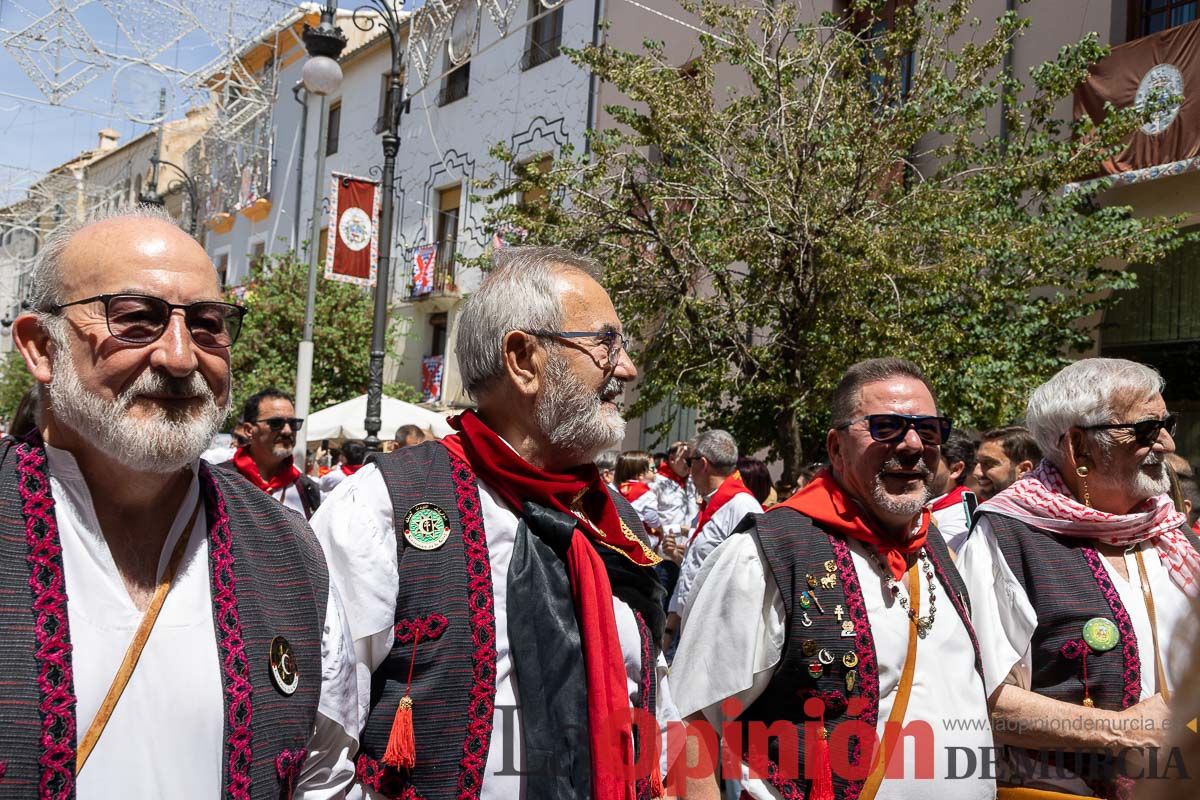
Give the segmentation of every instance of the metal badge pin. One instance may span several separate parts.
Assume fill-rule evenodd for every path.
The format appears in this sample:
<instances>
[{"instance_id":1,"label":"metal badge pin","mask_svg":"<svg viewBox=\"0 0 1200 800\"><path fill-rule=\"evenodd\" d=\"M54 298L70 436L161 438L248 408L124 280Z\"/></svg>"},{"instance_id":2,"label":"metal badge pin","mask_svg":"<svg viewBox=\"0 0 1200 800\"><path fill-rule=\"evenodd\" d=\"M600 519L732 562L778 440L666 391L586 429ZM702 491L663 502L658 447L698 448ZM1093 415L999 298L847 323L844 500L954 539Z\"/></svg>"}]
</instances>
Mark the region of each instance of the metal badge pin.
<instances>
[{"instance_id":1,"label":"metal badge pin","mask_svg":"<svg viewBox=\"0 0 1200 800\"><path fill-rule=\"evenodd\" d=\"M442 508L430 503L418 503L409 510L404 521L404 535L407 542L415 548L428 551L438 549L448 540L450 533L448 515Z\"/></svg>"},{"instance_id":2,"label":"metal badge pin","mask_svg":"<svg viewBox=\"0 0 1200 800\"><path fill-rule=\"evenodd\" d=\"M298 689L299 674L292 648L287 639L281 636L276 636L271 641L269 648L269 665L272 681L279 692L286 696L291 696Z\"/></svg>"}]
</instances>

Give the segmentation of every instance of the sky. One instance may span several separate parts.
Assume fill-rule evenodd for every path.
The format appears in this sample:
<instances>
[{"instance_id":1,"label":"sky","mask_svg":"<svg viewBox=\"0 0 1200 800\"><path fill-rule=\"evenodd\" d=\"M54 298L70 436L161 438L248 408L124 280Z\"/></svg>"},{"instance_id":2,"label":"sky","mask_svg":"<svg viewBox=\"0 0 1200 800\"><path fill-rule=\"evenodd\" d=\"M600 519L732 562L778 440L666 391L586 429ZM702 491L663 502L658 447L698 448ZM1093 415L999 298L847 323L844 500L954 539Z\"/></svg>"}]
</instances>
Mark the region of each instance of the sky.
<instances>
[{"instance_id":1,"label":"sky","mask_svg":"<svg viewBox=\"0 0 1200 800\"><path fill-rule=\"evenodd\" d=\"M241 42L290 12L296 4L287 0L55 0L56 9L49 0L0 0L0 206L15 199L22 187L38 175L96 145L100 128L116 129L124 143L151 129L158 115L159 88L168 88L167 119L176 119L202 95L195 88L195 78Z\"/></svg>"}]
</instances>

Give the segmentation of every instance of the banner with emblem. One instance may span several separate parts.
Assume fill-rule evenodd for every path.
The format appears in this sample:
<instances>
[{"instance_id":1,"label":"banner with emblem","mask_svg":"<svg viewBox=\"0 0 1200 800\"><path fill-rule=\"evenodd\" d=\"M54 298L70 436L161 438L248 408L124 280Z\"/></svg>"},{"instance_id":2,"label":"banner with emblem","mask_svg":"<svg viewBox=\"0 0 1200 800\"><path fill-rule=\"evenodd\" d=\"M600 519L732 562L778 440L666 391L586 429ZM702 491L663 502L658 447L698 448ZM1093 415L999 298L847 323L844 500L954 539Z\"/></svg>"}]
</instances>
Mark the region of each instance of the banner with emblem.
<instances>
[{"instance_id":1,"label":"banner with emblem","mask_svg":"<svg viewBox=\"0 0 1200 800\"><path fill-rule=\"evenodd\" d=\"M325 263L325 278L365 286L375 286L378 258L378 229L381 199L377 182L333 172L330 198L330 217L332 229L329 234Z\"/></svg>"},{"instance_id":2,"label":"banner with emblem","mask_svg":"<svg viewBox=\"0 0 1200 800\"><path fill-rule=\"evenodd\" d=\"M434 276L437 252L437 244L430 244L417 247L413 252L412 279L412 287L411 296L416 297L431 294L434 289Z\"/></svg>"},{"instance_id":3,"label":"banner with emblem","mask_svg":"<svg viewBox=\"0 0 1200 800\"><path fill-rule=\"evenodd\" d=\"M421 402L440 402L441 398L444 361L444 355L423 356L422 363Z\"/></svg>"},{"instance_id":4,"label":"banner with emblem","mask_svg":"<svg viewBox=\"0 0 1200 800\"><path fill-rule=\"evenodd\" d=\"M1091 67L1088 78L1076 89L1074 99L1075 118L1085 115L1096 121L1103 120L1105 103L1111 103L1115 107L1157 105L1174 97L1131 137L1126 148L1102 165L1104 174L1114 174L1182 161L1200 156L1200 20L1130 41L1113 48L1110 55Z\"/></svg>"}]
</instances>

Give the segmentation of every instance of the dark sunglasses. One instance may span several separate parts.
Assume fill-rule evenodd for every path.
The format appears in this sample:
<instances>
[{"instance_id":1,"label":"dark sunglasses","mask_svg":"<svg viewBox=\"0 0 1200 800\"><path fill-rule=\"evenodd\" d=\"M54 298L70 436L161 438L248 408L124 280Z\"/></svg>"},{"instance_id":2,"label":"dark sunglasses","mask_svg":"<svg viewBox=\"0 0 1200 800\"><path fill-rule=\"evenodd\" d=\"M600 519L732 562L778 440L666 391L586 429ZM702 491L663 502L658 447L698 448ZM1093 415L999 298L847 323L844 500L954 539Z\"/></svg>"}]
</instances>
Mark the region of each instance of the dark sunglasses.
<instances>
[{"instance_id":1,"label":"dark sunglasses","mask_svg":"<svg viewBox=\"0 0 1200 800\"><path fill-rule=\"evenodd\" d=\"M293 432L299 431L305 421L303 418L287 417L273 417L269 418L247 421L255 424L259 423L266 424L270 428L272 432L279 432L283 429L285 425L290 426Z\"/></svg>"},{"instance_id":2,"label":"dark sunglasses","mask_svg":"<svg viewBox=\"0 0 1200 800\"><path fill-rule=\"evenodd\" d=\"M874 441L889 444L901 441L910 429L914 429L925 446L939 446L949 437L952 427L952 422L948 417L916 415L888 414L872 414L850 420L834 427L838 429L845 429L854 424L863 421L867 422L869 434Z\"/></svg>"},{"instance_id":3,"label":"dark sunglasses","mask_svg":"<svg viewBox=\"0 0 1200 800\"><path fill-rule=\"evenodd\" d=\"M1158 439L1161 431L1165 430L1169 435L1174 436L1177 428L1177 414L1168 414L1164 419L1147 419L1132 423L1116 423L1085 426L1080 427L1084 430L1111 430L1124 429L1131 430L1138 444L1144 446L1152 446Z\"/></svg>"},{"instance_id":4,"label":"dark sunglasses","mask_svg":"<svg viewBox=\"0 0 1200 800\"><path fill-rule=\"evenodd\" d=\"M56 314L71 306L100 302L104 303L107 326L111 335L122 342L138 345L148 345L158 340L166 331L174 309L183 309L186 326L195 343L206 348L229 348L236 341L247 309L234 304L214 301L203 301L186 304L174 304L153 296L134 294L104 294L49 307L49 311Z\"/></svg>"}]
</instances>

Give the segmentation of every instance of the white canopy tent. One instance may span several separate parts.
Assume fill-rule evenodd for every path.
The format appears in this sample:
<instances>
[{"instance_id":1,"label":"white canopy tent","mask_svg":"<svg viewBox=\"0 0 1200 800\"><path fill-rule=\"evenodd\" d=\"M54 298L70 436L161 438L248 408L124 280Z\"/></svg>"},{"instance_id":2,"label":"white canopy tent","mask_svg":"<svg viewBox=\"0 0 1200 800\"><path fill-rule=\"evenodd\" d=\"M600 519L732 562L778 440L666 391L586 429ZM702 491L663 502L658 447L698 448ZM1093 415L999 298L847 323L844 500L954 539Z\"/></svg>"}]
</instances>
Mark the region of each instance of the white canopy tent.
<instances>
[{"instance_id":1,"label":"white canopy tent","mask_svg":"<svg viewBox=\"0 0 1200 800\"><path fill-rule=\"evenodd\" d=\"M325 440L363 439L366 435L364 424L368 396L364 394L350 400L328 407L310 415L306 423L308 444ZM409 424L416 425L436 437L441 438L454 432L445 419L447 415L384 395L381 406L382 425L379 434L381 439L391 439L399 426Z\"/></svg>"}]
</instances>

